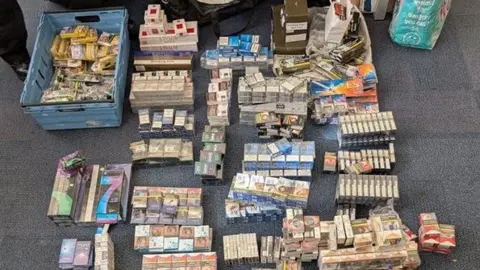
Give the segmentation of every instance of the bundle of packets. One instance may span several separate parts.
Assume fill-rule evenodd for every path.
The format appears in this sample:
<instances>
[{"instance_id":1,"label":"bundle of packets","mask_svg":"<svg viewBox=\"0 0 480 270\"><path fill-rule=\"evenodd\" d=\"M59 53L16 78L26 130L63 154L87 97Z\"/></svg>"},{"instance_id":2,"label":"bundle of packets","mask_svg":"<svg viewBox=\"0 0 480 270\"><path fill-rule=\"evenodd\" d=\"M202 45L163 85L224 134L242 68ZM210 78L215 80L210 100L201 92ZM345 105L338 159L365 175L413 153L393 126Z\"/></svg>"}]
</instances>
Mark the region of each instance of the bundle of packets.
<instances>
[{"instance_id":1,"label":"bundle of packets","mask_svg":"<svg viewBox=\"0 0 480 270\"><path fill-rule=\"evenodd\" d=\"M200 252L211 251L213 231L209 226L197 226L161 225L137 225L135 231L134 250L144 253L161 253L194 252Z\"/></svg>"},{"instance_id":2,"label":"bundle of packets","mask_svg":"<svg viewBox=\"0 0 480 270\"><path fill-rule=\"evenodd\" d=\"M201 176L203 185L216 185L223 184L223 178L224 158L226 151L226 145L225 141L226 135L226 131L225 126L214 127L210 126L206 126L202 135L202 143L204 143L203 150L200 151L200 160L195 163L194 174Z\"/></svg>"},{"instance_id":3,"label":"bundle of packets","mask_svg":"<svg viewBox=\"0 0 480 270\"><path fill-rule=\"evenodd\" d=\"M254 223L265 222L278 221L282 219L285 215L283 209L273 204L269 203L262 203L246 202L238 200L226 199L225 202L225 208L226 214L227 224L244 223ZM229 194L228 198L234 197Z\"/></svg>"},{"instance_id":4,"label":"bundle of packets","mask_svg":"<svg viewBox=\"0 0 480 270\"><path fill-rule=\"evenodd\" d=\"M193 145L191 140L168 138L163 139L151 139L147 141L142 140L137 142L130 143L130 149L132 152L132 160L134 165L139 166L155 166L164 167L168 166L189 165L193 164Z\"/></svg>"},{"instance_id":5,"label":"bundle of packets","mask_svg":"<svg viewBox=\"0 0 480 270\"><path fill-rule=\"evenodd\" d=\"M319 246L321 238L321 231L320 218L317 216L304 216L302 209L294 209L290 208L286 210L286 216L283 220L283 228L282 226L283 235L281 257L283 259L297 258L305 262L309 262L318 258Z\"/></svg>"},{"instance_id":6,"label":"bundle of packets","mask_svg":"<svg viewBox=\"0 0 480 270\"><path fill-rule=\"evenodd\" d=\"M311 64L310 57L303 55L283 55L275 54L273 61L273 71L276 76L293 75L297 74L299 75L306 71L312 69Z\"/></svg>"},{"instance_id":7,"label":"bundle of packets","mask_svg":"<svg viewBox=\"0 0 480 270\"><path fill-rule=\"evenodd\" d=\"M310 179L312 175L312 171L315 159L315 144L313 141L297 142L293 142L289 143L286 139L282 139L275 143L263 144L253 143L245 144L244 147L243 173L255 174L260 176L287 177L291 177L305 179Z\"/></svg>"},{"instance_id":8,"label":"bundle of packets","mask_svg":"<svg viewBox=\"0 0 480 270\"><path fill-rule=\"evenodd\" d=\"M392 199L396 202L400 199L398 177L394 175L367 175L345 174L339 174L336 190L336 199L337 203L351 203L369 205L375 205L381 202L385 202L390 199Z\"/></svg>"},{"instance_id":9,"label":"bundle of packets","mask_svg":"<svg viewBox=\"0 0 480 270\"><path fill-rule=\"evenodd\" d=\"M93 265L94 254L93 253L93 246L91 241L79 241L76 239L63 239L60 253L59 262L59 267L62 269L90 269Z\"/></svg>"},{"instance_id":10,"label":"bundle of packets","mask_svg":"<svg viewBox=\"0 0 480 270\"><path fill-rule=\"evenodd\" d=\"M41 103L73 102L107 100L111 100L114 83L113 78L119 46L120 38L119 34L111 34L103 31L99 37L97 30L86 25L80 25L71 27L64 27L59 34L55 36L51 46L50 51L54 61L54 70L50 87L42 92Z\"/></svg>"},{"instance_id":11,"label":"bundle of packets","mask_svg":"<svg viewBox=\"0 0 480 270\"><path fill-rule=\"evenodd\" d=\"M159 138L192 138L194 135L194 114L190 113L186 110L165 109L161 111L153 111L153 115L149 109L142 109L138 111L139 119L139 132L142 138L142 139Z\"/></svg>"},{"instance_id":12,"label":"bundle of packets","mask_svg":"<svg viewBox=\"0 0 480 270\"><path fill-rule=\"evenodd\" d=\"M235 265L242 264L259 263L260 261L258 249L257 237L256 233L247 233L249 234L225 235L223 237L223 241L224 259L226 265Z\"/></svg>"},{"instance_id":13,"label":"bundle of packets","mask_svg":"<svg viewBox=\"0 0 480 270\"><path fill-rule=\"evenodd\" d=\"M85 159L78 150L62 158L59 162L48 211L47 216L55 222L58 226L83 225L92 225L110 223L116 223L121 221L125 221L127 215L126 208L128 201L128 192L131 175L132 164L85 165ZM111 190L112 185L115 189Z\"/></svg>"},{"instance_id":14,"label":"bundle of packets","mask_svg":"<svg viewBox=\"0 0 480 270\"><path fill-rule=\"evenodd\" d=\"M260 257L260 261L262 264L271 263L275 263L279 262L280 258L281 244L282 242L281 237L269 236L262 236L261 238Z\"/></svg>"},{"instance_id":15,"label":"bundle of packets","mask_svg":"<svg viewBox=\"0 0 480 270\"><path fill-rule=\"evenodd\" d=\"M283 270L287 269L296 270L302 270L302 262L300 261L295 260L291 259L283 259L277 263L277 269L281 269Z\"/></svg>"},{"instance_id":16,"label":"bundle of packets","mask_svg":"<svg viewBox=\"0 0 480 270\"><path fill-rule=\"evenodd\" d=\"M307 117L308 111L307 102L279 102L277 103L270 103L250 105L243 105L239 107L240 111L240 123L250 125L256 125L257 121L257 114L262 113L275 113L276 117L281 119L284 117L289 116L285 119L289 119L292 117L296 117L296 119L303 119ZM286 124L290 124L290 122L286 122Z\"/></svg>"},{"instance_id":17,"label":"bundle of packets","mask_svg":"<svg viewBox=\"0 0 480 270\"><path fill-rule=\"evenodd\" d=\"M283 138L294 139L302 139L304 126L307 120L307 116L295 115L287 115L277 114L273 112L262 112L256 114L256 119L255 123L257 128L258 134L259 139L279 139Z\"/></svg>"},{"instance_id":18,"label":"bundle of packets","mask_svg":"<svg viewBox=\"0 0 480 270\"><path fill-rule=\"evenodd\" d=\"M164 270L187 269L200 269L217 270L217 254L214 252L200 252L198 253L189 253L167 254L143 255L142 264L142 270L155 270L160 269Z\"/></svg>"},{"instance_id":19,"label":"bundle of packets","mask_svg":"<svg viewBox=\"0 0 480 270\"><path fill-rule=\"evenodd\" d=\"M201 206L202 188L183 188L161 187L155 187L135 186L132 197L132 209L131 224L166 224L189 225L203 225L203 209Z\"/></svg>"},{"instance_id":20,"label":"bundle of packets","mask_svg":"<svg viewBox=\"0 0 480 270\"><path fill-rule=\"evenodd\" d=\"M108 232L109 225L105 225L103 228L99 227L95 236L95 250L94 269L101 270L115 270L114 257L114 245L112 240Z\"/></svg>"},{"instance_id":21,"label":"bundle of packets","mask_svg":"<svg viewBox=\"0 0 480 270\"><path fill-rule=\"evenodd\" d=\"M242 34L239 36L220 37L217 44L217 49L213 50L206 50L201 57L201 63L202 67L207 69L224 68L224 67L231 68L235 70L239 70L249 66L257 66L262 69L268 69L270 60L273 59L273 53L267 47L263 47L259 44L260 36L247 34Z\"/></svg>"},{"instance_id":22,"label":"bundle of packets","mask_svg":"<svg viewBox=\"0 0 480 270\"><path fill-rule=\"evenodd\" d=\"M424 251L438 253L448 255L452 253L456 246L455 226L446 224L439 224L435 213L421 213L419 217L420 228L419 229L419 247L421 251Z\"/></svg>"},{"instance_id":23,"label":"bundle of packets","mask_svg":"<svg viewBox=\"0 0 480 270\"><path fill-rule=\"evenodd\" d=\"M229 115L232 85L232 70L227 68L222 69L215 69L211 71L211 81L209 84L207 94L207 117L210 125L215 126L228 126L230 123L229 119Z\"/></svg>"},{"instance_id":24,"label":"bundle of packets","mask_svg":"<svg viewBox=\"0 0 480 270\"><path fill-rule=\"evenodd\" d=\"M336 215L340 215L341 216L345 215L349 216L350 220L355 220L356 218L356 204L337 204L337 210Z\"/></svg>"},{"instance_id":25,"label":"bundle of packets","mask_svg":"<svg viewBox=\"0 0 480 270\"><path fill-rule=\"evenodd\" d=\"M238 100L239 104L255 104L281 102L307 102L309 97L307 86L308 84L306 80L296 77L289 77L285 79L270 77L264 78L263 73L257 72L239 78L238 93Z\"/></svg>"},{"instance_id":26,"label":"bundle of packets","mask_svg":"<svg viewBox=\"0 0 480 270\"><path fill-rule=\"evenodd\" d=\"M239 200L245 202L264 203L278 207L293 207L306 208L308 200L308 196L310 191L310 182L296 180L292 180L285 178L263 177L263 176L245 174L241 173L237 173L232 182L229 195L231 199Z\"/></svg>"},{"instance_id":27,"label":"bundle of packets","mask_svg":"<svg viewBox=\"0 0 480 270\"><path fill-rule=\"evenodd\" d=\"M351 115L359 115L379 112L378 101L376 96L367 97L349 98L342 94L343 95L337 95L321 96L313 100L313 105L311 102L312 112L311 118L318 124L321 125L332 123L330 124L337 124L339 116L348 114ZM376 88L373 88L372 93L376 93Z\"/></svg>"},{"instance_id":28,"label":"bundle of packets","mask_svg":"<svg viewBox=\"0 0 480 270\"><path fill-rule=\"evenodd\" d=\"M372 145L384 145L389 143L395 141L396 125L392 112L383 112L360 115L348 115L339 117L338 130L338 139L340 148L345 148L360 147Z\"/></svg>"},{"instance_id":29,"label":"bundle of packets","mask_svg":"<svg viewBox=\"0 0 480 270\"><path fill-rule=\"evenodd\" d=\"M389 149L361 149L358 151L354 151L338 150L338 162L339 166L338 169L339 173L351 173L360 174L357 172L365 173L364 171L360 171L356 170L357 165L363 162L368 162L369 173L374 174L390 174L394 167L396 163L394 144L389 142Z\"/></svg>"},{"instance_id":30,"label":"bundle of packets","mask_svg":"<svg viewBox=\"0 0 480 270\"><path fill-rule=\"evenodd\" d=\"M166 70L164 71L158 71L133 73L132 78L131 92L129 97L132 108L132 110L137 111L143 108L148 108L156 110L166 108L181 108L188 109L193 107L193 95L194 87L191 75L191 71L187 70Z\"/></svg>"},{"instance_id":31,"label":"bundle of packets","mask_svg":"<svg viewBox=\"0 0 480 270\"><path fill-rule=\"evenodd\" d=\"M161 5L157 4L158 5L148 5L148 7L144 14L144 18L145 24L140 25L140 36L139 34L140 48L143 51L197 51L198 33L198 26L196 21L186 21L182 19L173 20L170 24L165 13L161 8Z\"/></svg>"}]
</instances>

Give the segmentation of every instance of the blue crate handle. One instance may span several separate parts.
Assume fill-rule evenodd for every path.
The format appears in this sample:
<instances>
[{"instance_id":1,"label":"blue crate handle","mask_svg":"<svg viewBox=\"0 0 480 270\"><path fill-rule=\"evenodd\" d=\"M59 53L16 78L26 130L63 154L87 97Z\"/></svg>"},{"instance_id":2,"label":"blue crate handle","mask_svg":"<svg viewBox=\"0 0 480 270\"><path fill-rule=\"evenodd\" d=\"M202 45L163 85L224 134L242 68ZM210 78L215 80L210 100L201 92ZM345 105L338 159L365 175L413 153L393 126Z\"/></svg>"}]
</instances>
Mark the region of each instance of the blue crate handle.
<instances>
[{"instance_id":1,"label":"blue crate handle","mask_svg":"<svg viewBox=\"0 0 480 270\"><path fill-rule=\"evenodd\" d=\"M86 109L82 107L78 108L64 109L57 109L56 112L76 112L85 111Z\"/></svg>"}]
</instances>

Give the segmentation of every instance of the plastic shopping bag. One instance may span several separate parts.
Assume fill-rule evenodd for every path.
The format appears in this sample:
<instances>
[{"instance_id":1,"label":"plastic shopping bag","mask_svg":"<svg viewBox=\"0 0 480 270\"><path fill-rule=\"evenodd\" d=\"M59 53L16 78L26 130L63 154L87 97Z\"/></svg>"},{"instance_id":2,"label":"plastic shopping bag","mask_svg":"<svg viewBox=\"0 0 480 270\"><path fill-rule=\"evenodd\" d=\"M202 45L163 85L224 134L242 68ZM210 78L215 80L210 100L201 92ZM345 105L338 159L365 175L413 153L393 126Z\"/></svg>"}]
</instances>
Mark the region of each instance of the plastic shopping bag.
<instances>
[{"instance_id":1,"label":"plastic shopping bag","mask_svg":"<svg viewBox=\"0 0 480 270\"><path fill-rule=\"evenodd\" d=\"M332 44L340 44L348 27L353 16L352 11L353 5L350 0L338 0L336 1L332 0L325 21L325 42Z\"/></svg>"},{"instance_id":2,"label":"plastic shopping bag","mask_svg":"<svg viewBox=\"0 0 480 270\"><path fill-rule=\"evenodd\" d=\"M423 49L433 49L434 46L439 37L451 5L451 0L397 0L389 30L392 40L399 45Z\"/></svg>"}]
</instances>

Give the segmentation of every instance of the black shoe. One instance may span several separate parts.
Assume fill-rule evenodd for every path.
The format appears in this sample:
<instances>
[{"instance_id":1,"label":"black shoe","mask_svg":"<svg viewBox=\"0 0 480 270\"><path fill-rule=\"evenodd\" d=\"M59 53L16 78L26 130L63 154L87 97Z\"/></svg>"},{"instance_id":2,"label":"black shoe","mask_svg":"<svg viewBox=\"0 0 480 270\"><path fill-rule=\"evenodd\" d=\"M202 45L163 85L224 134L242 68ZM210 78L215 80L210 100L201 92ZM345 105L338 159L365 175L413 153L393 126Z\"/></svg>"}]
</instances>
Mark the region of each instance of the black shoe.
<instances>
[{"instance_id":1,"label":"black shoe","mask_svg":"<svg viewBox=\"0 0 480 270\"><path fill-rule=\"evenodd\" d=\"M18 63L11 65L12 68L15 72L20 80L25 81L25 80L27 76L29 67L29 63L28 62L24 62L22 63Z\"/></svg>"}]
</instances>

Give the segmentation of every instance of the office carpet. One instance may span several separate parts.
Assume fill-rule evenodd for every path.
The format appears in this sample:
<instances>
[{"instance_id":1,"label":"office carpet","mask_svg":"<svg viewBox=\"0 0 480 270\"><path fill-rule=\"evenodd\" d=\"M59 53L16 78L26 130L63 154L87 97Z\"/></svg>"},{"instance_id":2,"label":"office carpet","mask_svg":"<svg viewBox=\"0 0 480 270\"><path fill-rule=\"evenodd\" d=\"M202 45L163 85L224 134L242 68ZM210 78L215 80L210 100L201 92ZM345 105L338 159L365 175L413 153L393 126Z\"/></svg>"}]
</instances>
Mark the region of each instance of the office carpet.
<instances>
[{"instance_id":1,"label":"office carpet","mask_svg":"<svg viewBox=\"0 0 480 270\"><path fill-rule=\"evenodd\" d=\"M400 177L401 204L397 209L406 224L416 231L418 227L417 217L420 212L436 212L441 223L456 224L458 247L454 254L448 257L422 252L422 269L480 269L478 258L480 241L478 210L480 186L478 179L478 154L480 150L480 69L478 37L480 30L480 2L473 0L456 0L453 6L435 50L427 51L404 48L392 43L388 35L389 20L377 21L367 18L373 44L374 60L380 81L378 86L382 110L393 110L398 124L397 165L395 172ZM77 149L83 149L89 163L117 163L130 161L129 143L139 139L136 116L130 112L128 106L124 109L124 120L121 128L48 132L41 129L29 115L23 114L19 102L22 85L3 61L0 66L0 269L56 269L60 245L63 238L77 238L83 240L93 240L94 228L56 228L46 215L58 158ZM214 228L214 248L219 254L219 269L227 269L222 260L221 240L223 235L254 231L259 235L281 235L280 223L226 225L223 204L232 176L240 170L244 143L257 141L253 127L239 126L238 121L238 109L232 108L233 124L228 128L225 178L227 185L219 187L204 187L205 222ZM331 220L335 212L334 197L335 177L322 175L320 171L323 151L336 149L336 144L327 129L308 124L305 139L315 140L318 156L313 184L306 213L320 215L321 219ZM200 186L200 180L193 176L193 167L173 167L161 169L142 169L134 171L132 185L187 186ZM117 225L112 228L111 233L115 246L116 269L127 270L140 269L141 255L133 250L134 227L130 225ZM47 2L20 0L29 34L28 49L32 50L40 13L46 10L62 10L59 6ZM197 57L194 73L196 87L195 100L196 123L198 135L206 122L205 93L208 81L208 71L199 68ZM262 43L269 44L270 12L268 4L262 4L256 10L251 22L251 26L246 32L260 34ZM213 48L217 42L210 27L203 27L200 32L200 49ZM140 1L128 1L127 5L135 20L141 19L145 5ZM239 15L224 22L222 30L231 32L241 25L244 16ZM194 150L198 158L200 143L197 135ZM305 269L316 269L313 265L304 265ZM233 269L250 269L249 265ZM235 94L232 103L236 104Z\"/></svg>"}]
</instances>

